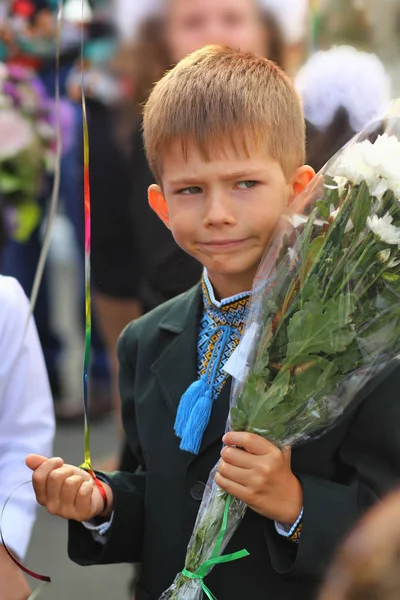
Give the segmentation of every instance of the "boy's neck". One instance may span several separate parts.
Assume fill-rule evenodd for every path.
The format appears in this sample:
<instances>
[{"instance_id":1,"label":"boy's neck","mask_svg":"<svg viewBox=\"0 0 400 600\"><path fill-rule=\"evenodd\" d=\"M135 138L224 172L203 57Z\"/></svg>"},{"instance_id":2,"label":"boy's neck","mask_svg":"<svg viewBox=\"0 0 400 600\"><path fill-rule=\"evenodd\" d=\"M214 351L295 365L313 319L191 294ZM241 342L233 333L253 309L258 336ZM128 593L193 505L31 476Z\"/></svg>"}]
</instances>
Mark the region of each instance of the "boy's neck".
<instances>
[{"instance_id":1,"label":"boy's neck","mask_svg":"<svg viewBox=\"0 0 400 600\"><path fill-rule=\"evenodd\" d=\"M244 274L236 275L225 275L210 273L208 270L207 274L214 291L215 299L219 301L235 296L242 293L251 291L253 286L253 282L255 274L249 276L249 274L243 275Z\"/></svg>"}]
</instances>

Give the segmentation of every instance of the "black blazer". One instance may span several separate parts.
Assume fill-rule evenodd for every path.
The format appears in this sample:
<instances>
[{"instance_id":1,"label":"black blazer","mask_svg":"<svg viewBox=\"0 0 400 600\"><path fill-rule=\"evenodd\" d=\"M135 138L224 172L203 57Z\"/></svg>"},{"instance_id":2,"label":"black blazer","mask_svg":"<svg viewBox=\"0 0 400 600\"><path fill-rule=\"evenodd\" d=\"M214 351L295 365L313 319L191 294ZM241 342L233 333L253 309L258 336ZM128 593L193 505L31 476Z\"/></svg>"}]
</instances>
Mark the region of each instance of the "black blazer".
<instances>
[{"instance_id":1,"label":"black blazer","mask_svg":"<svg viewBox=\"0 0 400 600\"><path fill-rule=\"evenodd\" d=\"M69 522L69 553L72 560L83 565L142 561L142 571L136 600L157 600L184 565L185 553L209 473L218 459L229 406L229 385L225 387L216 401L199 456L193 456L180 450L173 428L180 396L196 378L197 355L196 346L201 305L201 292L199 285L127 327L119 342L120 384L124 425L130 446L140 466L137 474L117 473L110 475L115 501L114 519L105 547L93 541L92 534L79 523ZM383 494L396 485L400 474L400 404L398 394L398 379L400 370L396 369L387 378L363 390L364 401L323 438L294 449L292 464L304 487L304 519L302 536L298 546L277 534L271 521L249 510L225 553L247 548L251 556L239 561L215 567L206 582L219 600L267 599L276 600L308 600L314 598L322 576L338 543L365 510Z\"/></svg>"}]
</instances>

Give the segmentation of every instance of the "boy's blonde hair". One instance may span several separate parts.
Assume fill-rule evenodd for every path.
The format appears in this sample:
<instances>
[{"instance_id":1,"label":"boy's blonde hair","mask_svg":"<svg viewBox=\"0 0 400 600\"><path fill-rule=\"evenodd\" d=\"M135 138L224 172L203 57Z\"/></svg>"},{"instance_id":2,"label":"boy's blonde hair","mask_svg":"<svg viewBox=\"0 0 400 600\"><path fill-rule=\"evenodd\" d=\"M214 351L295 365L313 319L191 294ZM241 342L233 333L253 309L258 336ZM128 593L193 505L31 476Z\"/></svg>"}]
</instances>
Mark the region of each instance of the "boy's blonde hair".
<instances>
[{"instance_id":1,"label":"boy's blonde hair","mask_svg":"<svg viewBox=\"0 0 400 600\"><path fill-rule=\"evenodd\" d=\"M228 139L237 149L240 144L248 155L252 148L266 148L271 156L280 163L285 175L289 178L295 169L305 163L305 127L301 103L293 85L281 69L269 60L218 46L208 46L185 58L156 84L145 106L144 113L144 143L149 164L158 182L162 181L162 160L174 144L180 143L185 157L190 144L196 144L204 160L208 161L221 155Z\"/></svg>"}]
</instances>

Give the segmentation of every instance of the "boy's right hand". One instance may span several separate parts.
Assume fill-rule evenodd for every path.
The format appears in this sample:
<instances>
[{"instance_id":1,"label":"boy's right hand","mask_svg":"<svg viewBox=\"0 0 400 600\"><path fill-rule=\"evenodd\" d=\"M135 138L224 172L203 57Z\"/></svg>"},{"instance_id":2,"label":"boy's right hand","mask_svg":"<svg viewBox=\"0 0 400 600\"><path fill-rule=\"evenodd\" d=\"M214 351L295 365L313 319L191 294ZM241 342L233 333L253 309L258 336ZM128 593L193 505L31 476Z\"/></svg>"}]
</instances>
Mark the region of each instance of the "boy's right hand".
<instances>
[{"instance_id":1,"label":"boy's right hand","mask_svg":"<svg viewBox=\"0 0 400 600\"><path fill-rule=\"evenodd\" d=\"M71 519L79 522L88 521L98 516L106 519L112 514L113 496L110 486L102 482L107 495L108 503L107 511L103 514L104 504L103 497L90 474L82 469L71 465L66 465L61 458L55 458L47 459L41 456L32 454L27 457L26 464L34 472L32 480L37 502L46 508L49 513L67 519Z\"/></svg>"}]
</instances>

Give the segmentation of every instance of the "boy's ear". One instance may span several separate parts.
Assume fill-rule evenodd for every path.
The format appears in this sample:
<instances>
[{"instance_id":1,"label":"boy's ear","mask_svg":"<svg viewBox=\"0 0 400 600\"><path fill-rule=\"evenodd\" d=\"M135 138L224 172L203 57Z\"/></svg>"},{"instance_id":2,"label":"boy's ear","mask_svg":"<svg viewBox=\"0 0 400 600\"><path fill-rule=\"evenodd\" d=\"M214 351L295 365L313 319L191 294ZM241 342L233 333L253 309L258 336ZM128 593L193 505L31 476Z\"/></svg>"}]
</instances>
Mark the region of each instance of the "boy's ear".
<instances>
[{"instance_id":1,"label":"boy's ear","mask_svg":"<svg viewBox=\"0 0 400 600\"><path fill-rule=\"evenodd\" d=\"M166 200L159 186L154 184L149 187L148 192L148 201L150 206L153 210L158 216L165 225L169 228L169 214Z\"/></svg>"},{"instance_id":2,"label":"boy's ear","mask_svg":"<svg viewBox=\"0 0 400 600\"><path fill-rule=\"evenodd\" d=\"M293 192L290 199L290 203L300 194L315 176L315 172L313 168L307 165L305 165L295 170L292 180L292 186Z\"/></svg>"}]
</instances>

